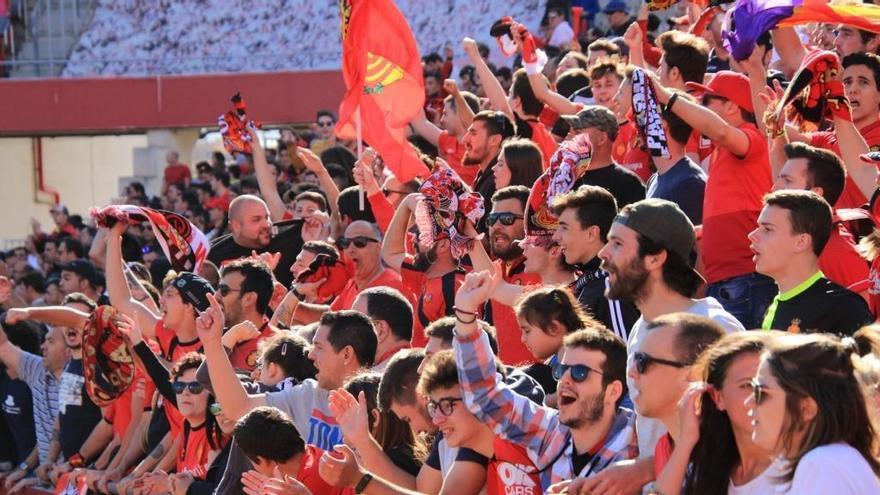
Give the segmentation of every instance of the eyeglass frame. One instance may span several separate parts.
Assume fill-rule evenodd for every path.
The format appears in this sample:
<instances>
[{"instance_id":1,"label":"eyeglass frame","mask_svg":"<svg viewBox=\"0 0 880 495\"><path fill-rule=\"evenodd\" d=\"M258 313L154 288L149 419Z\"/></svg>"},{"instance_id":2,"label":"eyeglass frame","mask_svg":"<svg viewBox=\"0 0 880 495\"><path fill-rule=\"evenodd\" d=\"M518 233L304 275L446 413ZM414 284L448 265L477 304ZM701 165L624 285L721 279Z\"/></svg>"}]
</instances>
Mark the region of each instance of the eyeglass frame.
<instances>
[{"instance_id":1,"label":"eyeglass frame","mask_svg":"<svg viewBox=\"0 0 880 495\"><path fill-rule=\"evenodd\" d=\"M336 240L338 246L343 250L347 249L352 243L356 249L365 249L369 243L382 243L377 239L365 236L355 236L350 238L343 236ZM358 245L358 242L362 243L362 245Z\"/></svg>"},{"instance_id":2,"label":"eyeglass frame","mask_svg":"<svg viewBox=\"0 0 880 495\"><path fill-rule=\"evenodd\" d=\"M182 395L185 391L189 390L190 394L197 395L201 393L207 389L202 384L197 381L193 381L189 382L178 380L172 381L172 387L176 395ZM197 388L197 391L192 389Z\"/></svg>"},{"instance_id":3,"label":"eyeglass frame","mask_svg":"<svg viewBox=\"0 0 880 495\"><path fill-rule=\"evenodd\" d=\"M692 365L692 363L686 363L657 358L639 350L633 354L633 359L637 370L640 375L646 374L652 364L659 364L681 369Z\"/></svg>"},{"instance_id":4,"label":"eyeglass frame","mask_svg":"<svg viewBox=\"0 0 880 495\"><path fill-rule=\"evenodd\" d=\"M444 416L448 417L452 415L454 411L454 403L463 402L463 398L459 397L458 398L452 397L444 397L436 401L429 399L426 405L427 411L430 417L434 417L438 411ZM443 404L446 404L448 411L444 409Z\"/></svg>"},{"instance_id":5,"label":"eyeglass frame","mask_svg":"<svg viewBox=\"0 0 880 495\"><path fill-rule=\"evenodd\" d=\"M553 368L552 373L553 377L556 381L560 381L564 377L566 373L570 371L571 379L576 383L584 383L589 377L590 373L594 373L602 376L604 373L596 369L584 364L576 364L570 365L561 363L557 363ZM581 375L580 371L585 370L582 375Z\"/></svg>"},{"instance_id":6,"label":"eyeglass frame","mask_svg":"<svg viewBox=\"0 0 880 495\"><path fill-rule=\"evenodd\" d=\"M524 215L511 212L495 212L489 214L486 221L488 226L492 226L496 223L500 221L502 225L507 226L511 226L518 220L524 219ZM512 218L511 223L506 223L502 218Z\"/></svg>"},{"instance_id":7,"label":"eyeglass frame","mask_svg":"<svg viewBox=\"0 0 880 495\"><path fill-rule=\"evenodd\" d=\"M221 283L217 286L216 293L222 297L226 297L229 293L236 292L242 292L243 288L233 289L229 285Z\"/></svg>"}]
</instances>

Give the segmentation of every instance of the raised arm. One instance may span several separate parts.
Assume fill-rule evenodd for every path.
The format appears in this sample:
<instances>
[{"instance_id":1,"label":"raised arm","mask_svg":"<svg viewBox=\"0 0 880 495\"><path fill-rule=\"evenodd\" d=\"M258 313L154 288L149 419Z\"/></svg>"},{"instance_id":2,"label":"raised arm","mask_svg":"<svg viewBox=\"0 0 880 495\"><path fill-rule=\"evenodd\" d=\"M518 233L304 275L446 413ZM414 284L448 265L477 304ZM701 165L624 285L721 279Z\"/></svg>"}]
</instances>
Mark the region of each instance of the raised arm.
<instances>
[{"instance_id":1,"label":"raised arm","mask_svg":"<svg viewBox=\"0 0 880 495\"><path fill-rule=\"evenodd\" d=\"M6 315L6 323L13 324L25 320L31 320L54 326L62 326L79 329L84 327L88 320L89 314L68 307L60 306L50 306L48 307L38 307L18 308L10 309Z\"/></svg>"},{"instance_id":2,"label":"raised arm","mask_svg":"<svg viewBox=\"0 0 880 495\"><path fill-rule=\"evenodd\" d=\"M268 205L271 217L274 223L282 220L286 211L284 203L278 192L278 186L271 174L264 150L261 145L259 137L254 128L248 127L248 132L250 133L253 153L254 168L260 191L263 198Z\"/></svg>"},{"instance_id":3,"label":"raised arm","mask_svg":"<svg viewBox=\"0 0 880 495\"><path fill-rule=\"evenodd\" d=\"M773 47L779 55L786 78L790 79L800 67L807 53L794 27L784 27L771 30L771 35L773 43Z\"/></svg>"},{"instance_id":4,"label":"raised arm","mask_svg":"<svg viewBox=\"0 0 880 495\"><path fill-rule=\"evenodd\" d=\"M434 146L438 146L439 140L442 130L427 119L424 109L423 107L420 111L420 115L411 121L411 125L416 132L431 144Z\"/></svg>"},{"instance_id":5,"label":"raised arm","mask_svg":"<svg viewBox=\"0 0 880 495\"><path fill-rule=\"evenodd\" d=\"M493 109L505 113L511 120L515 120L515 116L505 93L500 83L490 69L479 53L476 41L470 38L464 38L463 45L465 51L475 68L481 80L485 92Z\"/></svg>"},{"instance_id":6,"label":"raised arm","mask_svg":"<svg viewBox=\"0 0 880 495\"><path fill-rule=\"evenodd\" d=\"M872 163L865 163L859 156L870 151L864 138L850 119L834 117L834 128L837 138L842 160L847 172L864 196L869 199L873 196L877 184L878 172L876 166Z\"/></svg>"},{"instance_id":7,"label":"raised arm","mask_svg":"<svg viewBox=\"0 0 880 495\"><path fill-rule=\"evenodd\" d=\"M257 407L266 405L266 399L264 394L256 395L249 395L246 391L238 378L221 341L224 324L224 315L221 307L213 295L209 294L210 307L198 317L196 328L203 345L206 361L210 361L211 365L208 369L211 382L217 398L223 409L226 416L233 420L237 420L251 410Z\"/></svg>"},{"instance_id":8,"label":"raised arm","mask_svg":"<svg viewBox=\"0 0 880 495\"><path fill-rule=\"evenodd\" d=\"M305 165L306 168L317 176L322 190L326 193L330 209L334 216L338 217L338 209L337 204L340 191L338 187L318 156L310 150L305 148L297 148L296 152Z\"/></svg>"},{"instance_id":9,"label":"raised arm","mask_svg":"<svg viewBox=\"0 0 880 495\"><path fill-rule=\"evenodd\" d=\"M579 107L560 94L550 89L548 82L540 71L527 69L528 78L532 91L539 100L550 107L560 115L571 115L579 112ZM530 36L524 26L517 24L514 29L520 30L518 34L514 36L514 40L520 51L522 51L523 39L526 36Z\"/></svg>"},{"instance_id":10,"label":"raised arm","mask_svg":"<svg viewBox=\"0 0 880 495\"><path fill-rule=\"evenodd\" d=\"M444 88L448 93L452 95L455 104L456 112L463 129L467 129L472 123L475 113L467 103L457 85L456 81L453 79L446 79L444 82Z\"/></svg>"},{"instance_id":11,"label":"raised arm","mask_svg":"<svg viewBox=\"0 0 880 495\"><path fill-rule=\"evenodd\" d=\"M399 272L406 257L406 240L407 228L410 217L422 195L415 193L408 196L398 207L392 220L383 242L381 251L382 259L387 266L392 269Z\"/></svg>"},{"instance_id":12,"label":"raised arm","mask_svg":"<svg viewBox=\"0 0 880 495\"><path fill-rule=\"evenodd\" d=\"M24 352L18 347L11 343L8 338L2 323L0 323L0 360L6 367L6 371L10 378L15 379L19 377L19 372L22 356Z\"/></svg>"},{"instance_id":13,"label":"raised arm","mask_svg":"<svg viewBox=\"0 0 880 495\"><path fill-rule=\"evenodd\" d=\"M121 222L117 222L109 231L107 235L107 251L105 267L105 274L108 292L111 304L122 313L133 318L137 315L137 319L144 336L148 339L155 339L155 326L159 321L159 317L146 306L134 299L132 295L124 273L124 264L121 253L121 236L127 227Z\"/></svg>"}]
</instances>

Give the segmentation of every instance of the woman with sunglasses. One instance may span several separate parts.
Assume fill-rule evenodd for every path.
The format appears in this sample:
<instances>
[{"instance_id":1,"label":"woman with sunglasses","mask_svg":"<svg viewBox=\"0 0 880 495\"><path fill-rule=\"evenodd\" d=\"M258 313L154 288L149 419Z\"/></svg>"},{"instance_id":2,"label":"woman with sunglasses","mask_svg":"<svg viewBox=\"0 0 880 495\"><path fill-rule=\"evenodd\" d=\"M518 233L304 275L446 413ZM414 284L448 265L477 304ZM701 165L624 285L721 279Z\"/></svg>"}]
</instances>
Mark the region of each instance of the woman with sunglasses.
<instances>
[{"instance_id":1,"label":"woman with sunglasses","mask_svg":"<svg viewBox=\"0 0 880 495\"><path fill-rule=\"evenodd\" d=\"M756 377L752 383L753 394L746 402L752 422L752 439L759 446L771 451L786 461L778 481L779 489L794 494L877 495L880 491L880 462L878 458L878 437L863 389L856 377L858 365L857 344L850 338L840 340L828 335L811 334L807 335L784 335L771 341L762 355Z\"/></svg>"},{"instance_id":2,"label":"woman with sunglasses","mask_svg":"<svg viewBox=\"0 0 880 495\"><path fill-rule=\"evenodd\" d=\"M744 402L752 393L751 382L757 371L762 351L771 335L764 332L742 332L728 335L703 353L694 367L694 374L703 381L691 387L685 394L679 411L680 437L668 462L655 484L655 489L665 495L723 493L738 495L772 493L774 478L780 475L779 465L774 463L772 452L754 443L751 438L751 420Z\"/></svg>"},{"instance_id":3,"label":"woman with sunglasses","mask_svg":"<svg viewBox=\"0 0 880 495\"><path fill-rule=\"evenodd\" d=\"M503 144L496 163L492 168L496 191L508 186L519 185L531 188L543 172L543 157L541 151L533 141L521 138L507 139Z\"/></svg>"},{"instance_id":4,"label":"woman with sunglasses","mask_svg":"<svg viewBox=\"0 0 880 495\"><path fill-rule=\"evenodd\" d=\"M189 486L196 480L208 481L214 485L219 481L225 466L229 451L228 444L229 437L235 425L215 406L213 412L211 408L216 399L197 380L197 370L204 360L203 355L193 352L180 356L170 372L162 363L142 338L141 332L136 320L124 316L117 328L128 338L146 370L162 397L172 406L176 407L184 418L183 433L177 455L177 475L170 477L158 472L140 480L147 493L165 493L172 491L173 483Z\"/></svg>"}]
</instances>

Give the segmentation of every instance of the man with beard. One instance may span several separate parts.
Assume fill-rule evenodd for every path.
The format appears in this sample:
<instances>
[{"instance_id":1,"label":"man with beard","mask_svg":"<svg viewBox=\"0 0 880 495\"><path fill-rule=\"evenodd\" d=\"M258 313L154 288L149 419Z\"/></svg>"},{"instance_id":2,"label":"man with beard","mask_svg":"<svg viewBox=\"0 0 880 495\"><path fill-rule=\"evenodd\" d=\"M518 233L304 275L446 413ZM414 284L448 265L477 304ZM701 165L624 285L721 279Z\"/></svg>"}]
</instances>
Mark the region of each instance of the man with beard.
<instances>
[{"instance_id":1,"label":"man with beard","mask_svg":"<svg viewBox=\"0 0 880 495\"><path fill-rule=\"evenodd\" d=\"M601 269L598 254L606 244L609 230L617 212L616 202L612 194L602 187L588 185L558 197L554 201L552 207L559 220L559 226L553 236L553 240L561 246L566 263L577 266L580 273L573 287L573 291L582 307L591 315L623 339L627 338L630 329L639 317L639 312L631 302L618 300L605 294L607 274Z\"/></svg>"},{"instance_id":2,"label":"man with beard","mask_svg":"<svg viewBox=\"0 0 880 495\"><path fill-rule=\"evenodd\" d=\"M416 347L423 347L427 341L422 332L432 321L453 314L454 293L462 283L465 271L459 267L459 261L453 256L450 248L451 242L447 235L437 238L431 246L424 246L418 241L412 243L418 253L414 256L406 254L407 225L419 202L423 197L419 194L411 194L399 206L392 221L382 247L382 259L388 267L400 273L403 284L415 300L414 308L415 314L412 344Z\"/></svg>"},{"instance_id":3,"label":"man with beard","mask_svg":"<svg viewBox=\"0 0 880 495\"><path fill-rule=\"evenodd\" d=\"M212 244L208 259L220 268L226 262L251 256L254 251L259 254L266 253L281 253L281 257L274 270L275 279L287 287L293 279L290 269L302 247L303 241L301 234L302 220L277 223L274 227L271 221L269 209L264 200L252 195L243 195L235 198L230 204L228 213L230 234L215 239ZM273 235L273 228L278 228L277 233Z\"/></svg>"},{"instance_id":4,"label":"man with beard","mask_svg":"<svg viewBox=\"0 0 880 495\"><path fill-rule=\"evenodd\" d=\"M694 227L677 205L663 199L647 199L625 207L614 220L608 235L608 243L600 250L601 268L608 273L607 297L632 301L642 314L633 326L628 339L628 360L631 367L635 356L640 351L646 329L650 322L664 315L680 312L696 314L714 321L728 332L745 330L741 324L713 298L695 299L694 295L703 281L691 263L695 237ZM651 456L657 441L666 431L661 421L639 417L637 423L640 457ZM633 390L631 381L628 387Z\"/></svg>"},{"instance_id":5,"label":"man with beard","mask_svg":"<svg viewBox=\"0 0 880 495\"><path fill-rule=\"evenodd\" d=\"M473 190L481 194L484 199L493 197L495 193L495 188L493 167L500 152L503 141L515 135L515 127L512 121L503 112L491 111L481 111L475 115L462 140L465 147L465 154L462 165L476 165L480 168L475 180ZM481 221L476 229L481 232L486 232L486 228Z\"/></svg>"},{"instance_id":6,"label":"man with beard","mask_svg":"<svg viewBox=\"0 0 880 495\"><path fill-rule=\"evenodd\" d=\"M525 448L529 460L539 472L543 492L553 483L578 477L591 477L614 462L633 458L637 454L633 411L619 407L626 393L625 376L626 351L624 341L602 328L591 328L574 332L565 338L562 361L555 371L558 387L559 411L533 403L499 381L495 361L488 339L476 324L476 310L487 300L492 289L491 273L483 272L469 274L456 295L456 321L454 347L464 404L482 421L488 424L500 437Z\"/></svg>"},{"instance_id":7,"label":"man with beard","mask_svg":"<svg viewBox=\"0 0 880 495\"><path fill-rule=\"evenodd\" d=\"M317 288L316 284L295 284L276 310L278 320L282 325L297 322L303 324L312 323L321 319L322 315L328 311L337 311L350 309L360 292L371 287L387 286L398 290L407 295L407 289L403 286L399 273L382 265L380 254L383 239L376 225L360 219L349 224L345 231L345 235L337 240L337 244L354 267L354 274L330 306L301 302L308 294L307 287Z\"/></svg>"},{"instance_id":8,"label":"man with beard","mask_svg":"<svg viewBox=\"0 0 880 495\"><path fill-rule=\"evenodd\" d=\"M221 272L221 281L217 288L218 301L223 309L229 329L223 336L223 344L231 352L230 359L235 369L250 372L256 365L258 344L275 333L277 329L271 326L267 315L274 288L274 281L271 271L265 262L252 259L241 259L226 265Z\"/></svg>"}]
</instances>

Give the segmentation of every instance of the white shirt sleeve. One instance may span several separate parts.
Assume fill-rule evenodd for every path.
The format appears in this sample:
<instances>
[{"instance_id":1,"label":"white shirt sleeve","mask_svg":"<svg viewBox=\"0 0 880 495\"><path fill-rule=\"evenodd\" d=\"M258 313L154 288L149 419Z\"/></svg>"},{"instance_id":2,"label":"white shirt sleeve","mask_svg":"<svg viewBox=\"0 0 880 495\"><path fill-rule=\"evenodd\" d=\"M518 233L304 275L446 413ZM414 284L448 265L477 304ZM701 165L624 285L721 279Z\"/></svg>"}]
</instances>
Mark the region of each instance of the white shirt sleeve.
<instances>
[{"instance_id":1,"label":"white shirt sleeve","mask_svg":"<svg viewBox=\"0 0 880 495\"><path fill-rule=\"evenodd\" d=\"M563 21L555 28L548 43L550 45L560 47L569 45L574 37L574 32L568 21Z\"/></svg>"}]
</instances>

